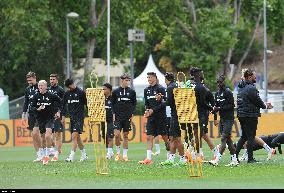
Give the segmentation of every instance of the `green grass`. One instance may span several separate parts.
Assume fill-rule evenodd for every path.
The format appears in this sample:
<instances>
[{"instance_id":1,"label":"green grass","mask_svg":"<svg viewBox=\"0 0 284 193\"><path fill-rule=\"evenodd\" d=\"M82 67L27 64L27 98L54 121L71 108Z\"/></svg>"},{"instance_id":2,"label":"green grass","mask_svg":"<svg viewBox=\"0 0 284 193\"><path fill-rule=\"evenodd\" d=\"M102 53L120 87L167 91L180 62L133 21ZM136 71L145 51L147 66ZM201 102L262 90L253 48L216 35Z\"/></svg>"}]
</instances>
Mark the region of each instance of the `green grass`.
<instances>
[{"instance_id":1,"label":"green grass","mask_svg":"<svg viewBox=\"0 0 284 193\"><path fill-rule=\"evenodd\" d=\"M32 147L0 148L0 188L14 189L31 188L52 188L56 189L60 188L71 189L77 188L82 189L93 188L160 188L164 189L175 188L203 188L201 189L211 188L284 188L284 156L277 154L270 162L266 161L266 150L260 150L255 153L255 158L263 163L253 164L242 163L239 167L230 168L223 166L229 162L229 153L227 150L219 167L213 167L205 163L203 165L204 176L201 178L189 178L187 167L164 167L159 165L160 162L165 160L166 153L162 144L162 154L154 158L154 165L139 165L138 161L143 159L146 153L144 142L137 144L130 144L128 154L132 162L116 162L112 159L109 163L111 173L106 176L100 176L96 175L95 160L93 150L93 145L86 146L89 158L87 162L79 163L80 153L78 150L76 154L76 161L72 163L66 163L63 161L69 153L70 145L63 144L63 154L60 161L55 163L50 162L48 166L43 166L42 163L33 163L32 161L35 157L34 151ZM212 155L205 146L205 159L210 159Z\"/></svg>"}]
</instances>

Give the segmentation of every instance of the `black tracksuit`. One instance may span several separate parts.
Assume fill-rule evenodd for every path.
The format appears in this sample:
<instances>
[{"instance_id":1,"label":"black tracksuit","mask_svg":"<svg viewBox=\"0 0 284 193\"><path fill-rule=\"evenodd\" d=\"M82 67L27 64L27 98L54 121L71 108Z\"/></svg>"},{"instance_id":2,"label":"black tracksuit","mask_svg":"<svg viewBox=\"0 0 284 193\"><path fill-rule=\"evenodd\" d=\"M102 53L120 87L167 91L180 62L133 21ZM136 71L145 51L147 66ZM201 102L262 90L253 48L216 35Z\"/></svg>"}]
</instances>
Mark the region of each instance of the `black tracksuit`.
<instances>
[{"instance_id":1,"label":"black tracksuit","mask_svg":"<svg viewBox=\"0 0 284 193\"><path fill-rule=\"evenodd\" d=\"M105 127L106 127L104 122L102 122L102 135L103 139L113 138L114 136L113 119L112 96L108 96L110 97L105 98L105 104L106 116L107 132L105 131ZM108 142L106 139L106 147L108 147ZM106 134L108 135L105 135Z\"/></svg>"},{"instance_id":2,"label":"black tracksuit","mask_svg":"<svg viewBox=\"0 0 284 193\"><path fill-rule=\"evenodd\" d=\"M177 88L177 85L173 82L172 82L168 85L167 90L167 97L166 106L170 106L171 112L171 118L170 123L169 136L178 137L182 136L181 135L181 132L179 124L178 119L177 111L174 97L174 93L173 92L174 88Z\"/></svg>"},{"instance_id":3,"label":"black tracksuit","mask_svg":"<svg viewBox=\"0 0 284 193\"><path fill-rule=\"evenodd\" d=\"M52 93L53 94L57 95L58 96L59 96L62 100L65 93L64 89L60 86L58 85L56 86L50 86L48 89L48 91Z\"/></svg>"},{"instance_id":4,"label":"black tracksuit","mask_svg":"<svg viewBox=\"0 0 284 193\"><path fill-rule=\"evenodd\" d=\"M239 91L237 97L237 114L242 130L242 135L238 142L236 153L237 157L245 141L247 141L248 158L248 162L252 161L253 159L253 146L257 128L258 120L259 115L260 117L260 108L261 108L265 109L266 107L264 103L261 99L258 91L253 83L248 81L242 81L239 85Z\"/></svg>"},{"instance_id":5,"label":"black tracksuit","mask_svg":"<svg viewBox=\"0 0 284 193\"><path fill-rule=\"evenodd\" d=\"M130 87L124 88L120 87L116 89L115 89L112 94L112 98L113 110L115 115L115 119L118 120L123 120L130 119L132 116L136 107L137 102L136 97L136 92L132 89Z\"/></svg>"},{"instance_id":6,"label":"black tracksuit","mask_svg":"<svg viewBox=\"0 0 284 193\"><path fill-rule=\"evenodd\" d=\"M62 109L61 100L58 96L47 91L47 92L43 94L38 92L38 93L35 94L32 100L31 107L30 107L32 112L33 111L35 115L38 122L39 128L40 126L41 133L44 133L46 128L53 128L54 120L54 116L57 112L61 112ZM39 111L37 109L42 105L44 105L45 108Z\"/></svg>"},{"instance_id":7,"label":"black tracksuit","mask_svg":"<svg viewBox=\"0 0 284 193\"><path fill-rule=\"evenodd\" d=\"M32 100L34 96L38 91L38 85L36 82L36 84L32 86L28 86L25 90L25 95L23 108L23 112L30 112L30 107Z\"/></svg>"},{"instance_id":8,"label":"black tracksuit","mask_svg":"<svg viewBox=\"0 0 284 193\"><path fill-rule=\"evenodd\" d=\"M119 87L112 92L112 99L113 111L115 115L115 123L114 128L119 130L123 129L123 132L128 132L131 130L130 119L132 116L136 107L137 101L136 96L136 92L132 89L129 87L125 88Z\"/></svg>"},{"instance_id":9,"label":"black tracksuit","mask_svg":"<svg viewBox=\"0 0 284 193\"><path fill-rule=\"evenodd\" d=\"M215 95L215 106L220 108L219 111L220 118L226 120L234 120L234 99L233 94L230 90L229 88L224 88L226 89L221 89L216 92ZM216 120L215 118L217 118L217 114L213 114L216 115L214 118Z\"/></svg>"},{"instance_id":10,"label":"black tracksuit","mask_svg":"<svg viewBox=\"0 0 284 193\"><path fill-rule=\"evenodd\" d=\"M234 99L233 94L230 90L229 88L220 88L215 94L215 106L219 108L220 122L219 126L219 130L222 135L221 140L221 144L220 153L222 154L224 151L226 147L226 142L227 144L231 155L235 154L235 150L232 139L231 138L232 127L234 122ZM214 120L217 120L217 113L214 113Z\"/></svg>"},{"instance_id":11,"label":"black tracksuit","mask_svg":"<svg viewBox=\"0 0 284 193\"><path fill-rule=\"evenodd\" d=\"M50 86L48 89L49 92L56 95L60 97L61 101L63 99L65 92L63 88L61 86L57 85L55 86ZM61 122L61 119L56 119L54 123L53 132L62 132L63 130L63 126Z\"/></svg>"},{"instance_id":12,"label":"black tracksuit","mask_svg":"<svg viewBox=\"0 0 284 193\"><path fill-rule=\"evenodd\" d=\"M32 131L36 123L36 119L34 113L30 110L30 106L32 102L32 100L34 96L38 91L38 83L36 83L36 84L32 86L28 86L25 90L24 103L23 108L23 112L28 113L28 129Z\"/></svg>"},{"instance_id":13,"label":"black tracksuit","mask_svg":"<svg viewBox=\"0 0 284 193\"><path fill-rule=\"evenodd\" d=\"M163 101L167 100L166 99L166 92L164 87L158 84L157 84L153 86L148 86L148 87L144 89L144 91L145 109L152 109L153 113L148 119L146 129L147 127L147 135L151 135L155 136L160 135L166 135L167 133L167 128L166 130L167 124L166 111L166 107ZM164 96L158 102L156 99L156 95L160 93Z\"/></svg>"},{"instance_id":14,"label":"black tracksuit","mask_svg":"<svg viewBox=\"0 0 284 193\"><path fill-rule=\"evenodd\" d=\"M78 132L80 135L83 131L84 117L84 106L87 105L86 92L81 89L77 87L73 90L66 91L63 98L63 109L62 116L65 116L68 109L68 111L70 115L71 128L71 132Z\"/></svg>"},{"instance_id":15,"label":"black tracksuit","mask_svg":"<svg viewBox=\"0 0 284 193\"><path fill-rule=\"evenodd\" d=\"M210 90L204 86L205 85L200 82L196 81L192 84L196 86L194 87L196 99L198 114L199 120L199 124L201 132L202 135L208 133L208 129L207 127L208 123L209 111L213 110L212 109L211 103L215 101L212 101L212 94Z\"/></svg>"}]
</instances>

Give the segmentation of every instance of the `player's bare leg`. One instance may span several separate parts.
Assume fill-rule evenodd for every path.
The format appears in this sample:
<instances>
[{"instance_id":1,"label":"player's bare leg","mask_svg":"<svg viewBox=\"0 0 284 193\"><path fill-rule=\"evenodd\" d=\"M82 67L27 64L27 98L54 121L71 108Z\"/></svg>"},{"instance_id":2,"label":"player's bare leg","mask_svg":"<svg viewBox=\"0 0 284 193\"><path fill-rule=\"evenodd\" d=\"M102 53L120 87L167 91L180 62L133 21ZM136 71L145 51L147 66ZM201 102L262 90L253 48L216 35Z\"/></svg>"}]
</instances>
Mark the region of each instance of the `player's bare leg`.
<instances>
[{"instance_id":1,"label":"player's bare leg","mask_svg":"<svg viewBox=\"0 0 284 193\"><path fill-rule=\"evenodd\" d=\"M81 152L81 155L80 162L85 161L88 159L85 148L84 147L83 142L81 138L81 136L82 135L78 134L77 139L78 146Z\"/></svg>"},{"instance_id":2,"label":"player's bare leg","mask_svg":"<svg viewBox=\"0 0 284 193\"><path fill-rule=\"evenodd\" d=\"M42 139L41 138L40 132L38 127L34 127L32 133L33 144L35 149L37 153L37 158L33 161L36 162L41 161L43 157Z\"/></svg>"},{"instance_id":3,"label":"player's bare leg","mask_svg":"<svg viewBox=\"0 0 284 193\"><path fill-rule=\"evenodd\" d=\"M128 153L128 136L129 132L123 132L123 160L125 161L129 161L128 158L127 151Z\"/></svg>"},{"instance_id":4,"label":"player's bare leg","mask_svg":"<svg viewBox=\"0 0 284 193\"><path fill-rule=\"evenodd\" d=\"M114 129L115 142L116 148L116 154L115 161L121 160L120 159L120 148L121 142L120 137L121 139L120 130L116 129Z\"/></svg>"},{"instance_id":5,"label":"player's bare leg","mask_svg":"<svg viewBox=\"0 0 284 193\"><path fill-rule=\"evenodd\" d=\"M72 146L71 151L69 156L65 161L69 162L73 162L75 153L78 145L78 139L79 133L77 132L73 132L72 135Z\"/></svg>"},{"instance_id":6,"label":"player's bare leg","mask_svg":"<svg viewBox=\"0 0 284 193\"><path fill-rule=\"evenodd\" d=\"M52 144L52 129L50 128L46 128L45 139L45 143L44 143L46 147L45 151L45 155L43 159L43 164L46 165L48 164L49 158L49 151Z\"/></svg>"}]
</instances>

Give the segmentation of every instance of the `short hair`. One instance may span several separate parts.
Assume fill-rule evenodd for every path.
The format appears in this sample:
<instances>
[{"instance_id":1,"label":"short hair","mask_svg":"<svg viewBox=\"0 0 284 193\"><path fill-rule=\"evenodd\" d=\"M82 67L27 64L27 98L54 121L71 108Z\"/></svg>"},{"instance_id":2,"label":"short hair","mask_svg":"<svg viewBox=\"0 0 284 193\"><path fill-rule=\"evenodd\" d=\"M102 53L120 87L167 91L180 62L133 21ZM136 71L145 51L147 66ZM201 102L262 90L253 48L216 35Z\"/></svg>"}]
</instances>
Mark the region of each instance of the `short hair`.
<instances>
[{"instance_id":1,"label":"short hair","mask_svg":"<svg viewBox=\"0 0 284 193\"><path fill-rule=\"evenodd\" d=\"M74 84L74 80L72 79L66 79L64 83L65 86L68 87L73 84Z\"/></svg>"},{"instance_id":2,"label":"short hair","mask_svg":"<svg viewBox=\"0 0 284 193\"><path fill-rule=\"evenodd\" d=\"M217 82L224 82L226 78L225 77L224 75L220 75L217 79Z\"/></svg>"},{"instance_id":3,"label":"short hair","mask_svg":"<svg viewBox=\"0 0 284 193\"><path fill-rule=\"evenodd\" d=\"M153 76L157 78L157 76L155 72L148 72L147 75Z\"/></svg>"},{"instance_id":4,"label":"short hair","mask_svg":"<svg viewBox=\"0 0 284 193\"><path fill-rule=\"evenodd\" d=\"M31 71L26 74L26 78L36 78L36 73Z\"/></svg>"},{"instance_id":5,"label":"short hair","mask_svg":"<svg viewBox=\"0 0 284 193\"><path fill-rule=\"evenodd\" d=\"M110 83L106 83L102 85L109 89L112 90L112 85Z\"/></svg>"},{"instance_id":6,"label":"short hair","mask_svg":"<svg viewBox=\"0 0 284 193\"><path fill-rule=\"evenodd\" d=\"M174 74L171 72L166 72L165 75L164 75L166 80L173 82L175 79Z\"/></svg>"},{"instance_id":7,"label":"short hair","mask_svg":"<svg viewBox=\"0 0 284 193\"><path fill-rule=\"evenodd\" d=\"M244 77L247 78L250 76L252 76L255 72L255 71L251 69L247 69L244 73Z\"/></svg>"},{"instance_id":8,"label":"short hair","mask_svg":"<svg viewBox=\"0 0 284 193\"><path fill-rule=\"evenodd\" d=\"M55 77L57 80L59 78L58 74L50 74L50 77Z\"/></svg>"},{"instance_id":9,"label":"short hair","mask_svg":"<svg viewBox=\"0 0 284 193\"><path fill-rule=\"evenodd\" d=\"M190 75L194 77L197 73L202 71L202 69L197 67L192 67L190 70Z\"/></svg>"},{"instance_id":10,"label":"short hair","mask_svg":"<svg viewBox=\"0 0 284 193\"><path fill-rule=\"evenodd\" d=\"M122 79L131 79L131 76L126 73L122 75L121 74L120 79L124 80Z\"/></svg>"},{"instance_id":11,"label":"short hair","mask_svg":"<svg viewBox=\"0 0 284 193\"><path fill-rule=\"evenodd\" d=\"M41 80L37 83L39 84L43 84L47 85L47 81L45 80Z\"/></svg>"}]
</instances>

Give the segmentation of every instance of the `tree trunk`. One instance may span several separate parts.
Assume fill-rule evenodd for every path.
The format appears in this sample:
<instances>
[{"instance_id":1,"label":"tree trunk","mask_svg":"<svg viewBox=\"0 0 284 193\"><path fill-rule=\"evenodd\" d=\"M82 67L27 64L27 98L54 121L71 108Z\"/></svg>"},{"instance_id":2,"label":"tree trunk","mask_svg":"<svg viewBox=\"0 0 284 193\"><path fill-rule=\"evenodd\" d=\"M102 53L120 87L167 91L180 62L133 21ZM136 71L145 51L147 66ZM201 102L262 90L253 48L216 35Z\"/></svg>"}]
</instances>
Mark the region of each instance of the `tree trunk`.
<instances>
[{"instance_id":1,"label":"tree trunk","mask_svg":"<svg viewBox=\"0 0 284 193\"><path fill-rule=\"evenodd\" d=\"M230 79L233 77L228 77L228 68L230 64L232 55L234 50L234 48L232 47L230 48L229 48L227 56L224 63L223 70L223 74L229 78ZM234 0L234 15L233 24L235 28L239 20L238 19L238 15L240 12L240 10L241 2L238 7L238 0ZM234 33L235 39L238 35L238 33L236 32Z\"/></svg>"},{"instance_id":2,"label":"tree trunk","mask_svg":"<svg viewBox=\"0 0 284 193\"><path fill-rule=\"evenodd\" d=\"M196 12L194 2L191 0L185 0L185 2L189 10L191 11L192 15L193 23L196 23L197 19L196 18Z\"/></svg>"},{"instance_id":3,"label":"tree trunk","mask_svg":"<svg viewBox=\"0 0 284 193\"><path fill-rule=\"evenodd\" d=\"M103 2L98 18L97 16L96 9L96 0L92 0L91 2L90 11L90 15L89 19L90 19L90 27L96 30L103 15L106 9L107 5L107 0L104 0L104 4ZM86 59L84 65L84 80L85 82L85 77L91 70L91 68L94 52L96 40L96 37L94 36L95 37L90 37L90 38L87 42Z\"/></svg>"},{"instance_id":4,"label":"tree trunk","mask_svg":"<svg viewBox=\"0 0 284 193\"><path fill-rule=\"evenodd\" d=\"M256 21L256 23L255 27L254 32L247 48L243 55L238 63L237 68L235 69L233 74L234 74L231 80L235 77L235 72L237 72L241 69L242 65L248 54L252 46L256 36L257 31L259 27L259 25L262 15L262 10L260 10L258 17Z\"/></svg>"}]
</instances>

